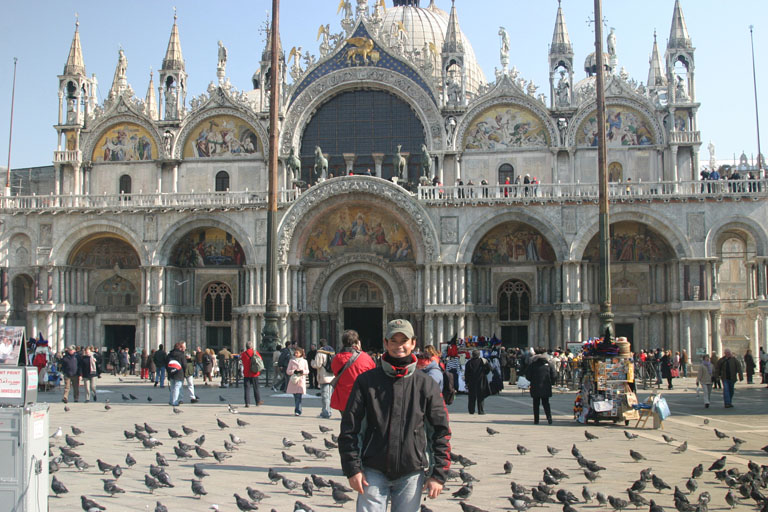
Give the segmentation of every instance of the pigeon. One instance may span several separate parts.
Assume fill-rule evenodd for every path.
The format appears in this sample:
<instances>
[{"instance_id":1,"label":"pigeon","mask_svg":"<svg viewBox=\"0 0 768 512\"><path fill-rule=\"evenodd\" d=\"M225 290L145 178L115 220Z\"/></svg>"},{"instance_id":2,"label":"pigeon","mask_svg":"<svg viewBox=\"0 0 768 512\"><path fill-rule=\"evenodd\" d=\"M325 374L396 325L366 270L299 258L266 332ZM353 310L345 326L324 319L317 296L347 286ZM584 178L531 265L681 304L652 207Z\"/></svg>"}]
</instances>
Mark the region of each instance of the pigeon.
<instances>
[{"instance_id":1,"label":"pigeon","mask_svg":"<svg viewBox=\"0 0 768 512\"><path fill-rule=\"evenodd\" d=\"M131 399L127 396L127 395L123 393L121 396L123 401L127 401Z\"/></svg>"},{"instance_id":2,"label":"pigeon","mask_svg":"<svg viewBox=\"0 0 768 512\"><path fill-rule=\"evenodd\" d=\"M334 429L321 425L319 425L319 429L321 433L327 433L332 431Z\"/></svg>"},{"instance_id":3,"label":"pigeon","mask_svg":"<svg viewBox=\"0 0 768 512\"><path fill-rule=\"evenodd\" d=\"M149 434L154 434L159 432L157 430L153 428L145 422L143 426L144 426L144 431L145 431Z\"/></svg>"},{"instance_id":4,"label":"pigeon","mask_svg":"<svg viewBox=\"0 0 768 512\"><path fill-rule=\"evenodd\" d=\"M585 468L583 471L585 476L586 477L588 481L593 482L598 478L601 476L596 472L593 472Z\"/></svg>"},{"instance_id":5,"label":"pigeon","mask_svg":"<svg viewBox=\"0 0 768 512\"><path fill-rule=\"evenodd\" d=\"M168 512L168 510L166 506L161 503L162 502L157 501L156 504L156 508L155 506L154 512Z\"/></svg>"},{"instance_id":6,"label":"pigeon","mask_svg":"<svg viewBox=\"0 0 768 512\"><path fill-rule=\"evenodd\" d=\"M202 480L202 478L206 476L210 476L210 474L206 472L200 464L194 464L193 469L194 467L194 474L198 479Z\"/></svg>"},{"instance_id":7,"label":"pigeon","mask_svg":"<svg viewBox=\"0 0 768 512\"><path fill-rule=\"evenodd\" d=\"M518 444L516 448L518 452L520 455L524 455L531 451L524 446L520 444Z\"/></svg>"},{"instance_id":8,"label":"pigeon","mask_svg":"<svg viewBox=\"0 0 768 512\"><path fill-rule=\"evenodd\" d=\"M637 509L641 506L648 506L649 504L647 500L638 492L634 491L631 489L627 489L629 500Z\"/></svg>"},{"instance_id":9,"label":"pigeon","mask_svg":"<svg viewBox=\"0 0 768 512\"><path fill-rule=\"evenodd\" d=\"M586 469L589 469L590 471L597 472L607 469L604 467L599 465L593 461L586 461Z\"/></svg>"},{"instance_id":10,"label":"pigeon","mask_svg":"<svg viewBox=\"0 0 768 512\"><path fill-rule=\"evenodd\" d=\"M725 439L731 437L715 428L714 431L714 432L718 439Z\"/></svg>"},{"instance_id":11,"label":"pigeon","mask_svg":"<svg viewBox=\"0 0 768 512\"><path fill-rule=\"evenodd\" d=\"M334 443L338 443L339 441L338 436L331 434L331 439Z\"/></svg>"},{"instance_id":12,"label":"pigeon","mask_svg":"<svg viewBox=\"0 0 768 512\"><path fill-rule=\"evenodd\" d=\"M81 494L81 505L82 509L86 512L91 512L94 510L106 510L106 507L104 507L92 500Z\"/></svg>"},{"instance_id":13,"label":"pigeon","mask_svg":"<svg viewBox=\"0 0 768 512\"><path fill-rule=\"evenodd\" d=\"M695 479L691 478L689 478L686 482L686 487L689 492L689 494L693 494L697 489L698 488L698 484Z\"/></svg>"},{"instance_id":14,"label":"pigeon","mask_svg":"<svg viewBox=\"0 0 768 512\"><path fill-rule=\"evenodd\" d=\"M663 489L671 489L671 487L659 477L654 474L652 476L652 483L653 487L657 489L660 493Z\"/></svg>"},{"instance_id":15,"label":"pigeon","mask_svg":"<svg viewBox=\"0 0 768 512\"><path fill-rule=\"evenodd\" d=\"M339 446L335 443L327 439L324 439L324 444L327 449L337 449L338 447Z\"/></svg>"},{"instance_id":16,"label":"pigeon","mask_svg":"<svg viewBox=\"0 0 768 512\"><path fill-rule=\"evenodd\" d=\"M228 411L233 414L239 414L239 411L234 407L230 404L228 402Z\"/></svg>"},{"instance_id":17,"label":"pigeon","mask_svg":"<svg viewBox=\"0 0 768 512\"><path fill-rule=\"evenodd\" d=\"M311 440L316 438L317 437L308 432L302 430L301 433L302 437L306 440Z\"/></svg>"},{"instance_id":18,"label":"pigeon","mask_svg":"<svg viewBox=\"0 0 768 512\"><path fill-rule=\"evenodd\" d=\"M641 479L636 480L632 485L630 489L635 492L639 493L644 491L647 485L645 481L641 478Z\"/></svg>"},{"instance_id":19,"label":"pigeon","mask_svg":"<svg viewBox=\"0 0 768 512\"><path fill-rule=\"evenodd\" d=\"M111 495L113 498L115 494L122 493L126 491L117 486L115 480L109 479L102 479L104 491Z\"/></svg>"},{"instance_id":20,"label":"pigeon","mask_svg":"<svg viewBox=\"0 0 768 512\"><path fill-rule=\"evenodd\" d=\"M84 445L84 443L79 441L73 437L68 434L65 435L65 440L66 444L72 448L76 448L76 447Z\"/></svg>"},{"instance_id":21,"label":"pigeon","mask_svg":"<svg viewBox=\"0 0 768 512\"><path fill-rule=\"evenodd\" d=\"M629 453L631 457L634 461L638 462L642 460L646 460L646 458L639 452L630 449Z\"/></svg>"},{"instance_id":22,"label":"pigeon","mask_svg":"<svg viewBox=\"0 0 768 512\"><path fill-rule=\"evenodd\" d=\"M729 453L738 453L740 448L740 445L738 444L734 444L726 451Z\"/></svg>"},{"instance_id":23,"label":"pigeon","mask_svg":"<svg viewBox=\"0 0 768 512\"><path fill-rule=\"evenodd\" d=\"M204 488L201 481L193 479L191 482L191 489L195 497L200 497L208 494Z\"/></svg>"},{"instance_id":24,"label":"pigeon","mask_svg":"<svg viewBox=\"0 0 768 512\"><path fill-rule=\"evenodd\" d=\"M78 436L84 434L84 431L81 429L75 426L71 426L71 430L73 434L73 435ZM60 426L59 429L61 428Z\"/></svg>"},{"instance_id":25,"label":"pigeon","mask_svg":"<svg viewBox=\"0 0 768 512\"><path fill-rule=\"evenodd\" d=\"M339 490L343 492L352 492L352 489L348 487L341 483L335 482L333 480L329 480L329 482L334 490Z\"/></svg>"},{"instance_id":26,"label":"pigeon","mask_svg":"<svg viewBox=\"0 0 768 512\"><path fill-rule=\"evenodd\" d=\"M226 402L227 400L226 398L221 395L219 395L219 397L218 397L220 402Z\"/></svg>"},{"instance_id":27,"label":"pigeon","mask_svg":"<svg viewBox=\"0 0 768 512\"><path fill-rule=\"evenodd\" d=\"M247 486L246 491L250 499L255 502L258 503L264 499L270 497L262 492Z\"/></svg>"},{"instance_id":28,"label":"pigeon","mask_svg":"<svg viewBox=\"0 0 768 512\"><path fill-rule=\"evenodd\" d=\"M473 490L473 486L471 482L464 485L456 491L452 493L452 497L463 500L469 498L471 495Z\"/></svg>"},{"instance_id":29,"label":"pigeon","mask_svg":"<svg viewBox=\"0 0 768 512\"><path fill-rule=\"evenodd\" d=\"M503 466L504 474L510 474L512 470L512 464L508 461L506 461Z\"/></svg>"},{"instance_id":30,"label":"pigeon","mask_svg":"<svg viewBox=\"0 0 768 512\"><path fill-rule=\"evenodd\" d=\"M307 445L303 445L304 451L309 455L313 455L318 451L315 448Z\"/></svg>"},{"instance_id":31,"label":"pigeon","mask_svg":"<svg viewBox=\"0 0 768 512\"><path fill-rule=\"evenodd\" d=\"M452 480L456 480L460 478L460 476L458 472L454 470L449 469L445 472L446 480L447 481Z\"/></svg>"},{"instance_id":32,"label":"pigeon","mask_svg":"<svg viewBox=\"0 0 768 512\"><path fill-rule=\"evenodd\" d=\"M585 503L588 503L592 501L593 497L586 485L584 485L582 489L582 493L581 493Z\"/></svg>"},{"instance_id":33,"label":"pigeon","mask_svg":"<svg viewBox=\"0 0 768 512\"><path fill-rule=\"evenodd\" d=\"M134 439L135 437L135 433L127 430L124 430L124 435L127 440Z\"/></svg>"},{"instance_id":34,"label":"pigeon","mask_svg":"<svg viewBox=\"0 0 768 512\"><path fill-rule=\"evenodd\" d=\"M57 479L55 474L52 479L51 488L54 493L58 498L60 494L68 493L69 491L65 485L61 481Z\"/></svg>"},{"instance_id":35,"label":"pigeon","mask_svg":"<svg viewBox=\"0 0 768 512\"><path fill-rule=\"evenodd\" d=\"M69 407L65 405L64 407L64 411L67 412L71 411L70 410L70 408Z\"/></svg>"},{"instance_id":36,"label":"pigeon","mask_svg":"<svg viewBox=\"0 0 768 512\"><path fill-rule=\"evenodd\" d=\"M204 443L206 439L205 434L201 434L199 437L194 440L195 444L199 445L197 446L202 446Z\"/></svg>"},{"instance_id":37,"label":"pigeon","mask_svg":"<svg viewBox=\"0 0 768 512\"><path fill-rule=\"evenodd\" d=\"M111 410L111 405L110 407L109 403L107 403L104 405L104 409L107 411Z\"/></svg>"},{"instance_id":38,"label":"pigeon","mask_svg":"<svg viewBox=\"0 0 768 512\"><path fill-rule=\"evenodd\" d=\"M151 396L147 396L147 400L148 402L152 402L153 400Z\"/></svg>"},{"instance_id":39,"label":"pigeon","mask_svg":"<svg viewBox=\"0 0 768 512\"><path fill-rule=\"evenodd\" d=\"M562 511L565 512L577 512L576 509L569 504L568 503L564 503L566 504L563 504Z\"/></svg>"},{"instance_id":40,"label":"pigeon","mask_svg":"<svg viewBox=\"0 0 768 512\"><path fill-rule=\"evenodd\" d=\"M215 459L218 463L220 463L227 459L232 457L227 452L217 451L218 450L213 450L212 452Z\"/></svg>"},{"instance_id":41,"label":"pigeon","mask_svg":"<svg viewBox=\"0 0 768 512\"><path fill-rule=\"evenodd\" d=\"M170 475L165 471L163 469L157 476L157 478L158 482L167 487L171 488L175 487L172 483L170 479Z\"/></svg>"},{"instance_id":42,"label":"pigeon","mask_svg":"<svg viewBox=\"0 0 768 512\"><path fill-rule=\"evenodd\" d=\"M164 467L168 467L169 465L168 461L167 460L164 455L163 455L158 452L156 452L156 461L158 465Z\"/></svg>"},{"instance_id":43,"label":"pigeon","mask_svg":"<svg viewBox=\"0 0 768 512\"><path fill-rule=\"evenodd\" d=\"M291 464L295 462L299 462L301 460L288 454L284 451L281 452L283 460L290 465Z\"/></svg>"},{"instance_id":44,"label":"pigeon","mask_svg":"<svg viewBox=\"0 0 768 512\"><path fill-rule=\"evenodd\" d=\"M65 446L64 446L59 447L59 448L62 454L68 456L77 458L80 457L79 455L70 448Z\"/></svg>"},{"instance_id":45,"label":"pigeon","mask_svg":"<svg viewBox=\"0 0 768 512\"><path fill-rule=\"evenodd\" d=\"M532 494L533 500L539 504L543 504L549 502L549 495L545 492L544 492L539 489L534 487L531 492Z\"/></svg>"},{"instance_id":46,"label":"pigeon","mask_svg":"<svg viewBox=\"0 0 768 512\"><path fill-rule=\"evenodd\" d=\"M726 456L722 456L722 457L718 459L714 462L712 464L708 469L708 471L714 471L721 470L725 467L726 463Z\"/></svg>"},{"instance_id":47,"label":"pigeon","mask_svg":"<svg viewBox=\"0 0 768 512\"><path fill-rule=\"evenodd\" d=\"M732 439L734 443L740 445L746 443L746 441L740 438L738 438L734 436Z\"/></svg>"},{"instance_id":48,"label":"pigeon","mask_svg":"<svg viewBox=\"0 0 768 512\"><path fill-rule=\"evenodd\" d=\"M628 431L625 430L623 431L625 436L628 440L633 440L638 438L640 436L637 434L628 432Z\"/></svg>"},{"instance_id":49,"label":"pigeon","mask_svg":"<svg viewBox=\"0 0 768 512\"><path fill-rule=\"evenodd\" d=\"M732 510L735 506L735 505L740 503L739 499L737 497L730 488L725 496L725 500Z\"/></svg>"},{"instance_id":50,"label":"pigeon","mask_svg":"<svg viewBox=\"0 0 768 512\"><path fill-rule=\"evenodd\" d=\"M661 505L656 504L654 500L650 500L650 507L649 512L665 512L663 507L659 506Z\"/></svg>"},{"instance_id":51,"label":"pigeon","mask_svg":"<svg viewBox=\"0 0 768 512\"><path fill-rule=\"evenodd\" d=\"M111 472L114 467L114 466L101 461L101 459L97 459L97 466L99 469L103 474L109 472Z\"/></svg>"},{"instance_id":52,"label":"pigeon","mask_svg":"<svg viewBox=\"0 0 768 512\"><path fill-rule=\"evenodd\" d=\"M224 429L229 428L229 425L225 423L225 422L218 418L217 419L217 424L220 429Z\"/></svg>"},{"instance_id":53,"label":"pigeon","mask_svg":"<svg viewBox=\"0 0 768 512\"><path fill-rule=\"evenodd\" d=\"M332 497L335 503L342 505L349 501L352 501L353 499L342 491L337 489L333 489L332 493Z\"/></svg>"},{"instance_id":54,"label":"pigeon","mask_svg":"<svg viewBox=\"0 0 768 512\"><path fill-rule=\"evenodd\" d=\"M191 445L183 442L179 440L177 443L179 448L184 451L190 451L194 450L196 445Z\"/></svg>"},{"instance_id":55,"label":"pigeon","mask_svg":"<svg viewBox=\"0 0 768 512\"><path fill-rule=\"evenodd\" d=\"M134 434L135 438L142 441L150 439L149 435L142 431L136 431Z\"/></svg>"},{"instance_id":56,"label":"pigeon","mask_svg":"<svg viewBox=\"0 0 768 512\"><path fill-rule=\"evenodd\" d=\"M703 474L703 464L699 464L692 469L691 478L695 479L701 477Z\"/></svg>"},{"instance_id":57,"label":"pigeon","mask_svg":"<svg viewBox=\"0 0 768 512\"><path fill-rule=\"evenodd\" d=\"M666 434L662 434L662 436L665 442L668 444L676 440L676 439Z\"/></svg>"},{"instance_id":58,"label":"pigeon","mask_svg":"<svg viewBox=\"0 0 768 512\"><path fill-rule=\"evenodd\" d=\"M49 461L49 474L52 474L56 472L60 469L59 465L56 460L52 459L50 460Z\"/></svg>"},{"instance_id":59,"label":"pigeon","mask_svg":"<svg viewBox=\"0 0 768 512\"><path fill-rule=\"evenodd\" d=\"M596 440L600 438L599 437L593 434L586 430L585 429L584 434L585 436L588 441Z\"/></svg>"},{"instance_id":60,"label":"pigeon","mask_svg":"<svg viewBox=\"0 0 768 512\"><path fill-rule=\"evenodd\" d=\"M282 439L282 443L285 448L289 448L295 446L295 443L291 441L284 437Z\"/></svg>"},{"instance_id":61,"label":"pigeon","mask_svg":"<svg viewBox=\"0 0 768 512\"><path fill-rule=\"evenodd\" d=\"M547 445L547 449L548 453L552 456L555 456L560 450L554 447Z\"/></svg>"},{"instance_id":62,"label":"pigeon","mask_svg":"<svg viewBox=\"0 0 768 512\"><path fill-rule=\"evenodd\" d=\"M182 425L182 430L186 436L197 432L196 430L188 427L184 425Z\"/></svg>"},{"instance_id":63,"label":"pigeon","mask_svg":"<svg viewBox=\"0 0 768 512\"><path fill-rule=\"evenodd\" d=\"M465 472L463 468L461 468L459 472L460 477L462 481L466 484L466 483L479 482L479 479L478 479L469 473Z\"/></svg>"},{"instance_id":64,"label":"pigeon","mask_svg":"<svg viewBox=\"0 0 768 512\"><path fill-rule=\"evenodd\" d=\"M684 453L687 449L688 448L687 441L684 441L683 443L676 448L673 452L674 453Z\"/></svg>"},{"instance_id":65,"label":"pigeon","mask_svg":"<svg viewBox=\"0 0 768 512\"><path fill-rule=\"evenodd\" d=\"M149 475L144 474L144 484L150 491L152 494L154 490L160 487L159 483L156 479Z\"/></svg>"},{"instance_id":66,"label":"pigeon","mask_svg":"<svg viewBox=\"0 0 768 512\"><path fill-rule=\"evenodd\" d=\"M571 453L574 458L578 458L577 459L582 457L582 455L580 451L576 446L574 443L572 446Z\"/></svg>"},{"instance_id":67,"label":"pigeon","mask_svg":"<svg viewBox=\"0 0 768 512\"><path fill-rule=\"evenodd\" d=\"M559 484L559 480L553 477L549 472L545 471L543 475L543 480L545 484L554 486Z\"/></svg>"},{"instance_id":68,"label":"pigeon","mask_svg":"<svg viewBox=\"0 0 768 512\"><path fill-rule=\"evenodd\" d=\"M236 422L239 427L243 427L249 425L249 422L243 420L237 417Z\"/></svg>"},{"instance_id":69,"label":"pigeon","mask_svg":"<svg viewBox=\"0 0 768 512\"><path fill-rule=\"evenodd\" d=\"M137 397L134 395L129 393L129 396L131 400L137 400Z\"/></svg>"},{"instance_id":70,"label":"pigeon","mask_svg":"<svg viewBox=\"0 0 768 512\"><path fill-rule=\"evenodd\" d=\"M177 460L179 459L192 458L192 455L186 451L174 445L173 449L175 454L177 458Z\"/></svg>"},{"instance_id":71,"label":"pigeon","mask_svg":"<svg viewBox=\"0 0 768 512\"><path fill-rule=\"evenodd\" d=\"M499 434L499 431L493 429L489 427L486 427L486 430L489 435L492 436Z\"/></svg>"},{"instance_id":72,"label":"pigeon","mask_svg":"<svg viewBox=\"0 0 768 512\"><path fill-rule=\"evenodd\" d=\"M620 511L627 507L629 504L627 501L620 498L616 498L609 495L608 498L609 503L614 510Z\"/></svg>"},{"instance_id":73,"label":"pigeon","mask_svg":"<svg viewBox=\"0 0 768 512\"><path fill-rule=\"evenodd\" d=\"M83 471L89 468L90 466L88 463L83 460L79 458L75 460L75 466L76 466L78 470Z\"/></svg>"},{"instance_id":74,"label":"pigeon","mask_svg":"<svg viewBox=\"0 0 768 512\"><path fill-rule=\"evenodd\" d=\"M204 449L199 446L195 446L195 450L198 457L203 458L207 458L212 457L212 455Z\"/></svg>"},{"instance_id":75,"label":"pigeon","mask_svg":"<svg viewBox=\"0 0 768 512\"><path fill-rule=\"evenodd\" d=\"M293 512L314 512L314 509L305 504L300 501L296 500L294 504L294 508ZM421 512L425 512L426 507L422 504ZM432 511L426 508L426 512L432 512Z\"/></svg>"},{"instance_id":76,"label":"pigeon","mask_svg":"<svg viewBox=\"0 0 768 512\"><path fill-rule=\"evenodd\" d=\"M640 475L641 479L646 482L651 481L652 477L652 468L647 468L643 470L641 470Z\"/></svg>"},{"instance_id":77,"label":"pigeon","mask_svg":"<svg viewBox=\"0 0 768 512\"><path fill-rule=\"evenodd\" d=\"M556 494L557 500L561 503L567 503L572 504L578 502L578 499L571 492L564 489L559 489Z\"/></svg>"},{"instance_id":78,"label":"pigeon","mask_svg":"<svg viewBox=\"0 0 768 512\"><path fill-rule=\"evenodd\" d=\"M282 484L284 488L286 488L289 492L299 487L299 483L293 480L283 477L281 481Z\"/></svg>"},{"instance_id":79,"label":"pigeon","mask_svg":"<svg viewBox=\"0 0 768 512\"><path fill-rule=\"evenodd\" d=\"M229 435L231 442L235 444L236 445L241 445L246 443L246 442L237 436L232 433L229 434Z\"/></svg>"},{"instance_id":80,"label":"pigeon","mask_svg":"<svg viewBox=\"0 0 768 512\"><path fill-rule=\"evenodd\" d=\"M330 487L331 485L328 481L319 476L315 474L311 474L313 475L310 475L314 485L319 489L325 488L326 487Z\"/></svg>"},{"instance_id":81,"label":"pigeon","mask_svg":"<svg viewBox=\"0 0 768 512\"><path fill-rule=\"evenodd\" d=\"M276 471L272 468L269 468L268 473L268 477L272 484L275 484L283 478L283 476L281 475Z\"/></svg>"},{"instance_id":82,"label":"pigeon","mask_svg":"<svg viewBox=\"0 0 768 512\"><path fill-rule=\"evenodd\" d=\"M308 498L312 496L313 491L314 491L316 486L312 485L312 480L307 476L308 477L304 477L304 480L301 484L301 488L304 492L304 496Z\"/></svg>"},{"instance_id":83,"label":"pigeon","mask_svg":"<svg viewBox=\"0 0 768 512\"><path fill-rule=\"evenodd\" d=\"M183 437L183 435L174 430L169 428L168 431L169 436L173 439L178 439Z\"/></svg>"},{"instance_id":84,"label":"pigeon","mask_svg":"<svg viewBox=\"0 0 768 512\"><path fill-rule=\"evenodd\" d=\"M142 444L145 448L149 449L153 449L163 444L163 443L157 440L152 438L150 438L142 440Z\"/></svg>"},{"instance_id":85,"label":"pigeon","mask_svg":"<svg viewBox=\"0 0 768 512\"><path fill-rule=\"evenodd\" d=\"M226 450L230 452L232 451L236 451L238 448L237 446L230 442L226 440L224 442L224 446Z\"/></svg>"},{"instance_id":86,"label":"pigeon","mask_svg":"<svg viewBox=\"0 0 768 512\"><path fill-rule=\"evenodd\" d=\"M515 497L508 497L508 499L515 510L519 512L523 512L528 510L528 505L525 501L518 499L513 498Z\"/></svg>"},{"instance_id":87,"label":"pigeon","mask_svg":"<svg viewBox=\"0 0 768 512\"><path fill-rule=\"evenodd\" d=\"M463 512L487 512L478 507L474 506L463 501L459 503L461 507Z\"/></svg>"},{"instance_id":88,"label":"pigeon","mask_svg":"<svg viewBox=\"0 0 768 512\"><path fill-rule=\"evenodd\" d=\"M601 492L597 492L596 494L596 498L598 502L600 505L604 505L608 504L608 501L605 495Z\"/></svg>"}]
</instances>

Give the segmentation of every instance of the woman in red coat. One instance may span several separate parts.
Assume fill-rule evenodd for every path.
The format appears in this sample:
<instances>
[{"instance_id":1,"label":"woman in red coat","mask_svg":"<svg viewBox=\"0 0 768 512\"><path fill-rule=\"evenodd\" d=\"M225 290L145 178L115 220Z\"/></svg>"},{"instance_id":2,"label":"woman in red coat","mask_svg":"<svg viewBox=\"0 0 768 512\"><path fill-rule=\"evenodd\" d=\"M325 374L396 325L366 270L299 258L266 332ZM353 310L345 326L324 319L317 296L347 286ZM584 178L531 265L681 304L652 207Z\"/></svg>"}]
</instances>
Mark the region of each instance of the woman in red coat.
<instances>
[{"instance_id":1,"label":"woman in red coat","mask_svg":"<svg viewBox=\"0 0 768 512\"><path fill-rule=\"evenodd\" d=\"M361 346L358 333L354 330L345 330L342 336L342 343L344 347L332 360L331 367L334 375L338 377L331 399L331 408L341 411L344 411L354 383L358 375L376 367L376 365L369 355L361 351ZM348 361L353 358L355 358L348 368L341 373Z\"/></svg>"}]
</instances>

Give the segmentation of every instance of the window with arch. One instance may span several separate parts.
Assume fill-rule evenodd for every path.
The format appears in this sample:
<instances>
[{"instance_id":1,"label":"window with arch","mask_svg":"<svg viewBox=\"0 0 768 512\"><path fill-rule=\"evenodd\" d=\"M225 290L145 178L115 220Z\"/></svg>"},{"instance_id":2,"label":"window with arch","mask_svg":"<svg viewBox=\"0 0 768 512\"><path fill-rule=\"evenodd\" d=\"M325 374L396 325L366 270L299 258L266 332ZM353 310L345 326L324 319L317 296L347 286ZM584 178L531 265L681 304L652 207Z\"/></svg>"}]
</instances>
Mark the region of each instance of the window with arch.
<instances>
[{"instance_id":1,"label":"window with arch","mask_svg":"<svg viewBox=\"0 0 768 512\"><path fill-rule=\"evenodd\" d=\"M216 174L215 181L215 191L220 192L224 191L228 191L230 187L230 179L229 174L225 171L220 171Z\"/></svg>"},{"instance_id":2,"label":"window with arch","mask_svg":"<svg viewBox=\"0 0 768 512\"><path fill-rule=\"evenodd\" d=\"M119 179L119 194L130 194L132 191L132 178L128 175L122 175Z\"/></svg>"},{"instance_id":3,"label":"window with arch","mask_svg":"<svg viewBox=\"0 0 768 512\"><path fill-rule=\"evenodd\" d=\"M502 184L507 182L506 181L508 177L510 183L514 183L514 168L511 164L505 163L500 166L498 170L498 183Z\"/></svg>"},{"instance_id":4,"label":"window with arch","mask_svg":"<svg viewBox=\"0 0 768 512\"><path fill-rule=\"evenodd\" d=\"M229 286L220 282L216 282L208 285L204 292L203 297L204 320L207 322L228 322L232 320L232 294Z\"/></svg>"},{"instance_id":5,"label":"window with arch","mask_svg":"<svg viewBox=\"0 0 768 512\"><path fill-rule=\"evenodd\" d=\"M499 291L498 303L499 311L499 320L503 322L508 321L528 321L530 318L530 311L531 297L529 288L524 282L513 279L503 283Z\"/></svg>"}]
</instances>

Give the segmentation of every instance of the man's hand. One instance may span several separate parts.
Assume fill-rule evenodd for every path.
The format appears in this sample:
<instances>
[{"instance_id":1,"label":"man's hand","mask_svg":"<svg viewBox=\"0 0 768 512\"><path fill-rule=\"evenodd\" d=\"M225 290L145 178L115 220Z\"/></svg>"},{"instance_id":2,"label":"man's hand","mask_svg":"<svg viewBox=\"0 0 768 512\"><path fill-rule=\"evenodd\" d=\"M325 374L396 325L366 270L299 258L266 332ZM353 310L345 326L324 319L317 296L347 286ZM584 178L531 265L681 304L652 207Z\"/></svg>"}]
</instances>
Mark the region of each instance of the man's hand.
<instances>
[{"instance_id":1,"label":"man's hand","mask_svg":"<svg viewBox=\"0 0 768 512\"><path fill-rule=\"evenodd\" d=\"M356 474L348 478L348 481L351 488L361 494L365 493L364 487L367 487L369 485L362 471Z\"/></svg>"},{"instance_id":2,"label":"man's hand","mask_svg":"<svg viewBox=\"0 0 768 512\"><path fill-rule=\"evenodd\" d=\"M427 478L424 488L427 492L429 498L434 499L438 497L441 492L443 488L443 484L442 484L433 477Z\"/></svg>"}]
</instances>

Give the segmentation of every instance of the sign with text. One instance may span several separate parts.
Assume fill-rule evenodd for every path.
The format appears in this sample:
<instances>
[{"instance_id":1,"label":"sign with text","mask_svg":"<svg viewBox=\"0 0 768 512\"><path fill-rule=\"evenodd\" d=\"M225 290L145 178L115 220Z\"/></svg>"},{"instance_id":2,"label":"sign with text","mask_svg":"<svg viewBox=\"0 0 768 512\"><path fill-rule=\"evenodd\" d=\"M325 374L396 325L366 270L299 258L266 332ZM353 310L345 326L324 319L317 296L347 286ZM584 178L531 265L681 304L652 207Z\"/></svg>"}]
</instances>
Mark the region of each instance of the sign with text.
<instances>
[{"instance_id":1,"label":"sign with text","mask_svg":"<svg viewBox=\"0 0 768 512\"><path fill-rule=\"evenodd\" d=\"M26 370L20 366L15 368L0 368L0 398L10 398L21 399L23 395L23 377L22 373Z\"/></svg>"},{"instance_id":2,"label":"sign with text","mask_svg":"<svg viewBox=\"0 0 768 512\"><path fill-rule=\"evenodd\" d=\"M12 326L0 326L0 365L9 366L17 366L20 352L24 338L24 327Z\"/></svg>"}]
</instances>

